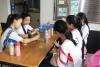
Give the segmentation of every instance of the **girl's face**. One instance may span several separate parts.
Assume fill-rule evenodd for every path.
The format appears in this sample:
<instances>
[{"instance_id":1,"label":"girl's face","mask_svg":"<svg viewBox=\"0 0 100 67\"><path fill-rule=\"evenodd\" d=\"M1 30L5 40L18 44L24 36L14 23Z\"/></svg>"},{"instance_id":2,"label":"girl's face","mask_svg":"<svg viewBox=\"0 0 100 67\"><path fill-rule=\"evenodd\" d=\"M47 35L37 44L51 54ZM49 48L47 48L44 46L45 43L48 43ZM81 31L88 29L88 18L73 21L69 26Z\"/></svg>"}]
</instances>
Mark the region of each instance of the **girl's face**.
<instances>
[{"instance_id":1,"label":"girl's face","mask_svg":"<svg viewBox=\"0 0 100 67\"><path fill-rule=\"evenodd\" d=\"M84 19L81 20L83 26L85 24L84 21Z\"/></svg>"},{"instance_id":2,"label":"girl's face","mask_svg":"<svg viewBox=\"0 0 100 67\"><path fill-rule=\"evenodd\" d=\"M30 16L26 17L23 19L23 23L24 25L29 24L30 24L30 17L28 17Z\"/></svg>"},{"instance_id":3,"label":"girl's face","mask_svg":"<svg viewBox=\"0 0 100 67\"><path fill-rule=\"evenodd\" d=\"M22 22L22 19L21 18L17 20L14 20L14 26L16 29L20 27Z\"/></svg>"},{"instance_id":4,"label":"girl's face","mask_svg":"<svg viewBox=\"0 0 100 67\"><path fill-rule=\"evenodd\" d=\"M57 36L59 37L63 36L58 32L56 31Z\"/></svg>"},{"instance_id":5,"label":"girl's face","mask_svg":"<svg viewBox=\"0 0 100 67\"><path fill-rule=\"evenodd\" d=\"M59 37L64 41L66 39L65 35L62 34L58 32L56 32L57 36Z\"/></svg>"},{"instance_id":6,"label":"girl's face","mask_svg":"<svg viewBox=\"0 0 100 67\"><path fill-rule=\"evenodd\" d=\"M73 24L68 24L67 22L67 26L69 30L73 30Z\"/></svg>"}]
</instances>

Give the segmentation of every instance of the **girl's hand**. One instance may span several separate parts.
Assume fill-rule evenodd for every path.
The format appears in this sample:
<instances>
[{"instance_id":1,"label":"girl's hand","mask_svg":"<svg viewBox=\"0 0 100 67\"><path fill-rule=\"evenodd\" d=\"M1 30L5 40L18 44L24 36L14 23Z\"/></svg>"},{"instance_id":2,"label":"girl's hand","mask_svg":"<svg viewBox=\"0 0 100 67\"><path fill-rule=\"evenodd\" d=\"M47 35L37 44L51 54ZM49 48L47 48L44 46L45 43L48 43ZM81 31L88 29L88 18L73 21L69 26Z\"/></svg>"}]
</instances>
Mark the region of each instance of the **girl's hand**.
<instances>
[{"instance_id":1,"label":"girl's hand","mask_svg":"<svg viewBox=\"0 0 100 67\"><path fill-rule=\"evenodd\" d=\"M32 35L33 35L39 32L39 29L37 28L33 30Z\"/></svg>"},{"instance_id":2,"label":"girl's hand","mask_svg":"<svg viewBox=\"0 0 100 67\"><path fill-rule=\"evenodd\" d=\"M40 37L40 35L37 35L33 37L33 41L36 40L38 40Z\"/></svg>"},{"instance_id":3,"label":"girl's hand","mask_svg":"<svg viewBox=\"0 0 100 67\"><path fill-rule=\"evenodd\" d=\"M23 39L23 41L20 41L25 44L26 44L39 39L40 37L40 35L37 35L32 38L27 39Z\"/></svg>"},{"instance_id":4,"label":"girl's hand","mask_svg":"<svg viewBox=\"0 0 100 67\"><path fill-rule=\"evenodd\" d=\"M54 43L56 47L60 47L59 41L57 42L55 41Z\"/></svg>"},{"instance_id":5,"label":"girl's hand","mask_svg":"<svg viewBox=\"0 0 100 67\"><path fill-rule=\"evenodd\" d=\"M38 33L39 29L38 28L35 29Z\"/></svg>"}]
</instances>

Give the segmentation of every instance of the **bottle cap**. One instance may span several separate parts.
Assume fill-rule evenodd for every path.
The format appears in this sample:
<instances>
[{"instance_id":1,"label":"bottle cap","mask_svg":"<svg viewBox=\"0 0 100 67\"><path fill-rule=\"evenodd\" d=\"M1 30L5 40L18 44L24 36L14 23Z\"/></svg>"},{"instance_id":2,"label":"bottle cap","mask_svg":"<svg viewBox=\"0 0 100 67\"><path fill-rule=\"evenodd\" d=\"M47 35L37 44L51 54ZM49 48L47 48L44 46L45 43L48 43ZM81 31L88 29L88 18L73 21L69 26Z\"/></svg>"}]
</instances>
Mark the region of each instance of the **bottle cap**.
<instances>
[{"instance_id":1,"label":"bottle cap","mask_svg":"<svg viewBox=\"0 0 100 67\"><path fill-rule=\"evenodd\" d=\"M16 46L20 46L20 43L18 42L14 45Z\"/></svg>"},{"instance_id":2,"label":"bottle cap","mask_svg":"<svg viewBox=\"0 0 100 67\"><path fill-rule=\"evenodd\" d=\"M11 42L10 41L9 46L14 46L14 44L15 43Z\"/></svg>"}]
</instances>

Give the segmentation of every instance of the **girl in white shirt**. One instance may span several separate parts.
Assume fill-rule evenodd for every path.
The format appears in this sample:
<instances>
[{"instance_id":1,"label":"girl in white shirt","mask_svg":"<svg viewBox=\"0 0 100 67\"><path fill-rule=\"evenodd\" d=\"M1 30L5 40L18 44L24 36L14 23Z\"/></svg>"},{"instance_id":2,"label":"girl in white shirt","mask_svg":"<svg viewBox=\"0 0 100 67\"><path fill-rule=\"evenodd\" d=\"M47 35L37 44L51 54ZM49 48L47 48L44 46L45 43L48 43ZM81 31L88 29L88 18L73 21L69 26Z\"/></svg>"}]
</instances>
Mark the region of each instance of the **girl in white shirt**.
<instances>
[{"instance_id":1,"label":"girl in white shirt","mask_svg":"<svg viewBox=\"0 0 100 67\"><path fill-rule=\"evenodd\" d=\"M76 42L77 43L77 47L82 50L82 60L84 57L84 44L81 31L81 24L82 26L80 19L76 18L76 16L72 15L70 15L66 17L66 22L69 29L72 33L73 38Z\"/></svg>"},{"instance_id":2,"label":"girl in white shirt","mask_svg":"<svg viewBox=\"0 0 100 67\"><path fill-rule=\"evenodd\" d=\"M84 38L85 46L87 44L87 40L89 33L89 27L87 18L85 14L81 12L77 14L77 17L81 20L82 24L81 29L83 40Z\"/></svg>"},{"instance_id":3,"label":"girl in white shirt","mask_svg":"<svg viewBox=\"0 0 100 67\"><path fill-rule=\"evenodd\" d=\"M18 34L22 37L24 38L28 38L26 37L30 38L33 37L31 36L35 34L38 33L38 29L34 29L29 25L30 23L30 19L31 19L29 14L25 13L23 13L22 16L22 23L20 27L20 28L17 29Z\"/></svg>"},{"instance_id":4,"label":"girl in white shirt","mask_svg":"<svg viewBox=\"0 0 100 67\"><path fill-rule=\"evenodd\" d=\"M76 41L77 45L77 46L80 50L82 47L82 40L81 31L80 30L81 24L79 24L79 20L73 15L70 15L66 17L66 21L68 29L72 32L73 39Z\"/></svg>"},{"instance_id":5,"label":"girl in white shirt","mask_svg":"<svg viewBox=\"0 0 100 67\"><path fill-rule=\"evenodd\" d=\"M59 51L56 57L56 59L54 55L53 57L50 62L51 62L52 65L60 67L83 67L81 66L82 62L81 55L82 57L81 50L82 49L78 49L77 45L73 38L72 39L72 34L67 28L66 24L63 20L59 20L57 21L56 21L54 25L54 29L58 37L59 37L64 40L62 44L58 49L59 49Z\"/></svg>"},{"instance_id":6,"label":"girl in white shirt","mask_svg":"<svg viewBox=\"0 0 100 67\"><path fill-rule=\"evenodd\" d=\"M20 16L16 14L10 14L7 19L7 26L8 24L7 28L8 27L3 34L0 40L0 52L2 52L4 47L7 46L8 42L7 40L10 39L17 41L15 42L20 42L25 43L25 44L38 39L39 37L40 36L36 36L32 38L28 39L24 39L18 35L17 31L16 33L16 29L17 29L21 26L22 20L21 16Z\"/></svg>"},{"instance_id":7,"label":"girl in white shirt","mask_svg":"<svg viewBox=\"0 0 100 67\"><path fill-rule=\"evenodd\" d=\"M83 39L85 44L84 49L84 59L86 59L86 55L87 51L86 47L87 43L87 39L89 34L89 27L87 18L85 14L81 12L77 14L77 18L79 18L80 19L82 24L81 28L82 36Z\"/></svg>"}]
</instances>

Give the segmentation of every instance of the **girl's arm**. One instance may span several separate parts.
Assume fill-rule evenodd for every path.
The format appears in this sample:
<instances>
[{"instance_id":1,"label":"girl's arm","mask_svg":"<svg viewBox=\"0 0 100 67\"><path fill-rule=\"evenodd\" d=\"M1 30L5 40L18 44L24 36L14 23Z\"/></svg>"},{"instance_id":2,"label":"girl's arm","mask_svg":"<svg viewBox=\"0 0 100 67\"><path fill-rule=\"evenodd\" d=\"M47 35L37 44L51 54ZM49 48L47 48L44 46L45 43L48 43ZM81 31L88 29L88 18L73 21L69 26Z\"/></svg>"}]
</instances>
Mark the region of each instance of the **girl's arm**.
<instances>
[{"instance_id":1,"label":"girl's arm","mask_svg":"<svg viewBox=\"0 0 100 67\"><path fill-rule=\"evenodd\" d=\"M37 35L31 38L28 38L24 39L15 32L12 32L9 36L9 38L14 40L18 42L22 42L22 43L26 44L39 39L40 35Z\"/></svg>"},{"instance_id":2,"label":"girl's arm","mask_svg":"<svg viewBox=\"0 0 100 67\"><path fill-rule=\"evenodd\" d=\"M37 33L38 33L39 29L37 28L33 30L31 34L34 35Z\"/></svg>"},{"instance_id":3,"label":"girl's arm","mask_svg":"<svg viewBox=\"0 0 100 67\"><path fill-rule=\"evenodd\" d=\"M23 38L28 38L28 34L19 34L19 36L21 36Z\"/></svg>"},{"instance_id":4,"label":"girl's arm","mask_svg":"<svg viewBox=\"0 0 100 67\"><path fill-rule=\"evenodd\" d=\"M33 37L28 39L23 39L21 42L25 44L26 44L39 39L40 37L40 35L37 35Z\"/></svg>"}]
</instances>

